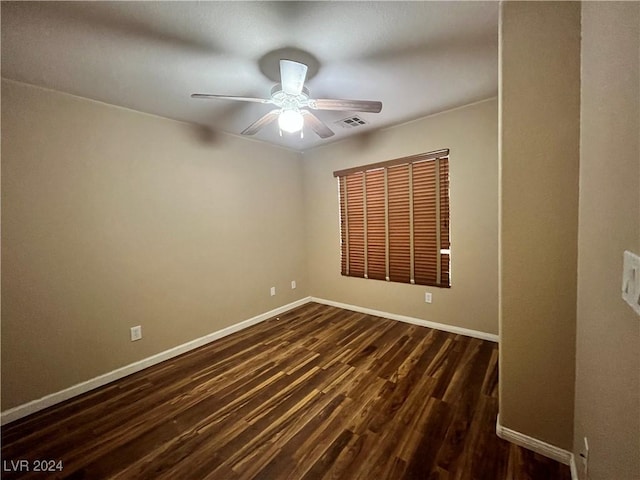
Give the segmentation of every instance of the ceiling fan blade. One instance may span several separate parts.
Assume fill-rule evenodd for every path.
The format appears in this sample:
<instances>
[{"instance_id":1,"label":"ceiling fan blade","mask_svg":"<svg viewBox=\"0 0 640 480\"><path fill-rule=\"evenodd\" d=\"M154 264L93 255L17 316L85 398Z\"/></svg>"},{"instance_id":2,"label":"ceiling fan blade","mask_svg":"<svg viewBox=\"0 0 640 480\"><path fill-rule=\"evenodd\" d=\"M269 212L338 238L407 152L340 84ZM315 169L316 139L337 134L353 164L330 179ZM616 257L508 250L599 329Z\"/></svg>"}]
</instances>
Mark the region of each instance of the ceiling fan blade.
<instances>
[{"instance_id":1,"label":"ceiling fan blade","mask_svg":"<svg viewBox=\"0 0 640 480\"><path fill-rule=\"evenodd\" d=\"M333 136L334 132L312 113L307 110L300 110L303 115L305 123L316 133L322 138L327 138Z\"/></svg>"},{"instance_id":2,"label":"ceiling fan blade","mask_svg":"<svg viewBox=\"0 0 640 480\"><path fill-rule=\"evenodd\" d=\"M240 133L243 135L253 135L259 131L262 128L277 119L280 112L280 109L274 109L253 123Z\"/></svg>"},{"instance_id":3,"label":"ceiling fan blade","mask_svg":"<svg viewBox=\"0 0 640 480\"><path fill-rule=\"evenodd\" d=\"M302 91L308 68L307 65L297 62L289 60L281 59L280 64L281 83L283 91L288 94L295 95L299 95Z\"/></svg>"},{"instance_id":4,"label":"ceiling fan blade","mask_svg":"<svg viewBox=\"0 0 640 480\"><path fill-rule=\"evenodd\" d=\"M379 113L382 109L382 102L376 101L353 100L339 99L317 99L309 101L309 107L318 110L350 111L375 113Z\"/></svg>"},{"instance_id":5,"label":"ceiling fan blade","mask_svg":"<svg viewBox=\"0 0 640 480\"><path fill-rule=\"evenodd\" d=\"M271 103L271 99L263 99L251 97L233 96L220 95L208 94L200 94L196 93L191 95L191 98L213 99L230 100L249 102L260 103L264 104Z\"/></svg>"}]
</instances>

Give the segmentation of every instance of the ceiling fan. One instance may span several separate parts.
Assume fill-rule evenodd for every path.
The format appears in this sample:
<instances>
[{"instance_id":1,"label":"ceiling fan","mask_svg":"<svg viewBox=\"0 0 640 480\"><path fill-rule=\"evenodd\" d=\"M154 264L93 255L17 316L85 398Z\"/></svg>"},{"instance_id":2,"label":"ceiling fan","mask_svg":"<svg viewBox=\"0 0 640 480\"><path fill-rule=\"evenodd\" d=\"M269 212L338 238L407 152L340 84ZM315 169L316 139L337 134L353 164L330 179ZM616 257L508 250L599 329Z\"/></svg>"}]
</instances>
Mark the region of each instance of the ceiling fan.
<instances>
[{"instance_id":1,"label":"ceiling fan","mask_svg":"<svg viewBox=\"0 0 640 480\"><path fill-rule=\"evenodd\" d=\"M191 98L217 99L270 104L274 104L277 108L272 110L243 130L241 135L253 135L265 126L277 119L281 136L283 131L290 133L300 132L301 138L303 135L303 128L305 124L309 127L320 137L324 139L334 135L333 131L308 109L319 110L348 111L378 113L382 110L382 103L378 101L348 100L340 99L310 99L308 89L304 87L308 66L302 63L281 58L280 63L281 83L274 86L269 99L209 94L192 94Z\"/></svg>"}]
</instances>

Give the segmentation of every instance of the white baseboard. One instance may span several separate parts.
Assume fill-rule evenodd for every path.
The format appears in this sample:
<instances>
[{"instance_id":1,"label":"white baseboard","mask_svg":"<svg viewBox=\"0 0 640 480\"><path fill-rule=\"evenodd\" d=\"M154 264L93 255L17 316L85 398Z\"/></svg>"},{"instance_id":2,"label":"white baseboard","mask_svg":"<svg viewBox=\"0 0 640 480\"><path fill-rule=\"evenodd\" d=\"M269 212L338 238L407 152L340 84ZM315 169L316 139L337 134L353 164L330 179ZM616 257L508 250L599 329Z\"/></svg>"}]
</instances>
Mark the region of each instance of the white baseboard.
<instances>
[{"instance_id":1,"label":"white baseboard","mask_svg":"<svg viewBox=\"0 0 640 480\"><path fill-rule=\"evenodd\" d=\"M500 416L498 415L496 423L496 435L500 438L525 448L569 466L574 463L572 470L572 478L575 465L573 458L573 453L538 439L500 425Z\"/></svg>"},{"instance_id":2,"label":"white baseboard","mask_svg":"<svg viewBox=\"0 0 640 480\"><path fill-rule=\"evenodd\" d=\"M571 454L570 466L571 478L573 480L579 480L579 476L577 470L575 459L576 458L574 454Z\"/></svg>"},{"instance_id":3,"label":"white baseboard","mask_svg":"<svg viewBox=\"0 0 640 480\"><path fill-rule=\"evenodd\" d=\"M426 327L486 340L498 343L499 339L498 335L478 331L439 323L402 315L380 311L364 307L356 306L319 298L311 297L309 301L337 307L358 312L377 316Z\"/></svg>"},{"instance_id":4,"label":"white baseboard","mask_svg":"<svg viewBox=\"0 0 640 480\"><path fill-rule=\"evenodd\" d=\"M312 297L306 297L217 331L149 357L62 390L5 411L0 414L0 426L16 420L97 388L177 356L221 338L266 320L294 308L310 302Z\"/></svg>"}]
</instances>

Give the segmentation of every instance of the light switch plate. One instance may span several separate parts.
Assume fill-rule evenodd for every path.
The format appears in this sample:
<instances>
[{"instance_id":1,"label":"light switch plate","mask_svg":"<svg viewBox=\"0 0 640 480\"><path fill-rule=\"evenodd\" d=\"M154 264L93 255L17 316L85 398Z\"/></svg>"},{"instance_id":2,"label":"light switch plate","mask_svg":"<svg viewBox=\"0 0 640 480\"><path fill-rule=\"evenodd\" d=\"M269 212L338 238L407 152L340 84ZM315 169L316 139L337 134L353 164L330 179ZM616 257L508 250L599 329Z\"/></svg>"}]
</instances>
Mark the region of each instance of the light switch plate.
<instances>
[{"instance_id":1,"label":"light switch plate","mask_svg":"<svg viewBox=\"0 0 640 480\"><path fill-rule=\"evenodd\" d=\"M640 316L640 257L637 255L629 251L625 251L624 254L622 283L622 297L635 311Z\"/></svg>"}]
</instances>

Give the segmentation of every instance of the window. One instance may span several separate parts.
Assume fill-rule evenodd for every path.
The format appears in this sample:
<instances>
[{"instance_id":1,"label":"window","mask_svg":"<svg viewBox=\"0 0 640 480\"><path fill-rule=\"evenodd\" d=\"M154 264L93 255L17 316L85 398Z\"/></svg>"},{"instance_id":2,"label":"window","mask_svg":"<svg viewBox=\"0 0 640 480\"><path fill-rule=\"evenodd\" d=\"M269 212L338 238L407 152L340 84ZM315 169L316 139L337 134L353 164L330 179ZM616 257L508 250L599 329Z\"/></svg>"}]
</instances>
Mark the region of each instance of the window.
<instances>
[{"instance_id":1,"label":"window","mask_svg":"<svg viewBox=\"0 0 640 480\"><path fill-rule=\"evenodd\" d=\"M445 287L450 287L449 187L448 149L333 172L338 179L340 213L341 275L398 282Z\"/></svg>"}]
</instances>

